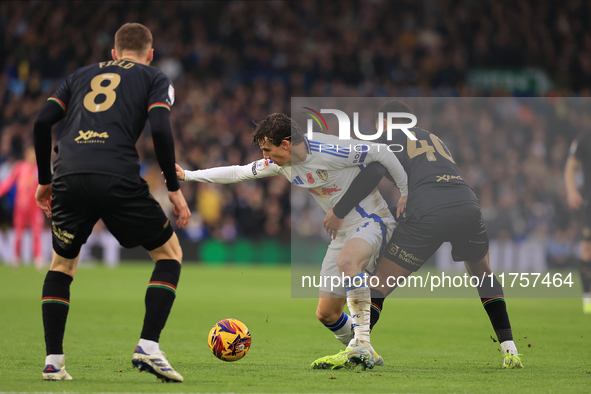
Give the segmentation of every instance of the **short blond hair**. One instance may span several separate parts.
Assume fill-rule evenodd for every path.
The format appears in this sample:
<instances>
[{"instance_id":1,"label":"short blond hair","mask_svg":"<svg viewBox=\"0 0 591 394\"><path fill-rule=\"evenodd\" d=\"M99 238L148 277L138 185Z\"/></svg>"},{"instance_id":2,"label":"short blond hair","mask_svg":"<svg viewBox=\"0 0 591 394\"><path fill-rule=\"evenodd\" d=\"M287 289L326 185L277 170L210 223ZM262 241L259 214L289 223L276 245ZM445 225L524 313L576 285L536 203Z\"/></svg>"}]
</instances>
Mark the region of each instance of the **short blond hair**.
<instances>
[{"instance_id":1,"label":"short blond hair","mask_svg":"<svg viewBox=\"0 0 591 394\"><path fill-rule=\"evenodd\" d=\"M146 26L138 23L126 23L115 33L115 50L120 53L124 51L133 51L139 54L143 54L151 49L153 40L151 32Z\"/></svg>"}]
</instances>

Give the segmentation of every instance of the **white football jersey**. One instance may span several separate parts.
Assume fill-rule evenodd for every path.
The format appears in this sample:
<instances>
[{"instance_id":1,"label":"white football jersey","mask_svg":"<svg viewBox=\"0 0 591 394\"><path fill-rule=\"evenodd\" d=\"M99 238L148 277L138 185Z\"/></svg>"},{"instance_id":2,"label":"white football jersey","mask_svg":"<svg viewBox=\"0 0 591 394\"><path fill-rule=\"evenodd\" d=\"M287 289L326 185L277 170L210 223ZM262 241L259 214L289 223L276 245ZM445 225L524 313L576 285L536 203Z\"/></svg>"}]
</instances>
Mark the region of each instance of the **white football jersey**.
<instances>
[{"instance_id":1,"label":"white football jersey","mask_svg":"<svg viewBox=\"0 0 591 394\"><path fill-rule=\"evenodd\" d=\"M379 161L391 174L404 197L408 194L407 175L395 155L388 150L387 145L379 144L363 145L362 141L352 140L346 145L336 136L314 132L312 140L304 139L308 155L304 161L280 166L267 159L262 159L244 166L228 166L195 171L185 171L185 181L196 181L214 183L231 183L283 174L293 185L307 189L325 211L334 207L366 164ZM377 189L374 189L359 205L344 218L342 229L357 225L359 221L372 215L383 217L390 215L387 204Z\"/></svg>"}]
</instances>

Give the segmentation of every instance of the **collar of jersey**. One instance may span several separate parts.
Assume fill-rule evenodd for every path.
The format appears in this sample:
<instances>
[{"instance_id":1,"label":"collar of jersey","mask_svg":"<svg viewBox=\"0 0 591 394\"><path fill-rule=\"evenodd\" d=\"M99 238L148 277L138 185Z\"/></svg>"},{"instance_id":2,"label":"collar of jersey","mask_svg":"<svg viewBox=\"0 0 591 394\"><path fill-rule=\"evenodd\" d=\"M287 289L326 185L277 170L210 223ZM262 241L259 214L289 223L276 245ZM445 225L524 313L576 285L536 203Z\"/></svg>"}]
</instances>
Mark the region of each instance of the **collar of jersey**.
<instances>
[{"instance_id":1,"label":"collar of jersey","mask_svg":"<svg viewBox=\"0 0 591 394\"><path fill-rule=\"evenodd\" d=\"M309 140L304 136L303 139L307 150L307 154L309 155L313 154L312 153L310 146Z\"/></svg>"}]
</instances>

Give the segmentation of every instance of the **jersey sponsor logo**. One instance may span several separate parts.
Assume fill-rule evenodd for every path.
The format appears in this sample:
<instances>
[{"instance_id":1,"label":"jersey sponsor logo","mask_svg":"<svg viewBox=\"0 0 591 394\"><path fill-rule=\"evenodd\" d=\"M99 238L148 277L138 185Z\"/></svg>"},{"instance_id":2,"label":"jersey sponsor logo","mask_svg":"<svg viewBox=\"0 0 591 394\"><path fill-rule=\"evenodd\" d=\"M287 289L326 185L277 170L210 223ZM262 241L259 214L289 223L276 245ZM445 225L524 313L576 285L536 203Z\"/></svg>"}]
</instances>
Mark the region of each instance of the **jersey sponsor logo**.
<instances>
[{"instance_id":1,"label":"jersey sponsor logo","mask_svg":"<svg viewBox=\"0 0 591 394\"><path fill-rule=\"evenodd\" d=\"M328 177L328 172L325 170L317 170L316 172L319 177L323 180L326 181Z\"/></svg>"},{"instance_id":2,"label":"jersey sponsor logo","mask_svg":"<svg viewBox=\"0 0 591 394\"><path fill-rule=\"evenodd\" d=\"M394 256L396 256L398 254L399 250L399 246L394 244L392 244L389 249L389 253Z\"/></svg>"},{"instance_id":3,"label":"jersey sponsor logo","mask_svg":"<svg viewBox=\"0 0 591 394\"><path fill-rule=\"evenodd\" d=\"M61 241L67 244L71 244L73 239L74 239L74 235L71 234L65 230L63 230L57 227L53 221L52 223L52 231L55 236Z\"/></svg>"},{"instance_id":4,"label":"jersey sponsor logo","mask_svg":"<svg viewBox=\"0 0 591 394\"><path fill-rule=\"evenodd\" d=\"M442 176L436 175L437 179L436 183L443 182L448 182L451 180L457 179L458 180L463 180L463 178L461 176L457 175L456 176L452 175L440 175Z\"/></svg>"},{"instance_id":5,"label":"jersey sponsor logo","mask_svg":"<svg viewBox=\"0 0 591 394\"><path fill-rule=\"evenodd\" d=\"M257 162L255 162L254 164L253 162L252 169L253 175L256 176L257 174Z\"/></svg>"},{"instance_id":6,"label":"jersey sponsor logo","mask_svg":"<svg viewBox=\"0 0 591 394\"><path fill-rule=\"evenodd\" d=\"M105 139L109 138L109 136L107 132L98 133L94 131L90 130L85 132L81 130L80 129L79 134L79 135L75 140L78 144L85 143L83 144L90 143L103 143L104 145L104 140L98 140L101 139Z\"/></svg>"},{"instance_id":7,"label":"jersey sponsor logo","mask_svg":"<svg viewBox=\"0 0 591 394\"><path fill-rule=\"evenodd\" d=\"M316 181L311 173L307 173L306 175L308 183L311 184L315 184L316 182Z\"/></svg>"},{"instance_id":8,"label":"jersey sponsor logo","mask_svg":"<svg viewBox=\"0 0 591 394\"><path fill-rule=\"evenodd\" d=\"M339 192L343 189L339 189L335 184L332 185L335 187L319 187L308 189L310 193L321 198L326 198L333 195L333 193Z\"/></svg>"},{"instance_id":9,"label":"jersey sponsor logo","mask_svg":"<svg viewBox=\"0 0 591 394\"><path fill-rule=\"evenodd\" d=\"M168 98L167 102L171 107L174 103L175 99L175 91L172 85L173 84L170 84L168 90Z\"/></svg>"},{"instance_id":10,"label":"jersey sponsor logo","mask_svg":"<svg viewBox=\"0 0 591 394\"><path fill-rule=\"evenodd\" d=\"M391 244L388 251L391 256L396 257L402 261L412 266L416 267L420 267L425 261L424 259L421 259L413 254L402 249L396 244Z\"/></svg>"}]
</instances>

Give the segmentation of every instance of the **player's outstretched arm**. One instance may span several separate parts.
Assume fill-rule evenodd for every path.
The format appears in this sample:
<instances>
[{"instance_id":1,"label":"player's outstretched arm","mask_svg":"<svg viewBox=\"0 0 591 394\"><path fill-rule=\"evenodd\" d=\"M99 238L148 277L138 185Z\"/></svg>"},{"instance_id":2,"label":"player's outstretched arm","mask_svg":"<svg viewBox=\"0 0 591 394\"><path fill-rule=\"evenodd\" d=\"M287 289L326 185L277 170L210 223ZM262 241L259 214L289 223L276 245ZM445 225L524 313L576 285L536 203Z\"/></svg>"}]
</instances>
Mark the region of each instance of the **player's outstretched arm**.
<instances>
[{"instance_id":1,"label":"player's outstretched arm","mask_svg":"<svg viewBox=\"0 0 591 394\"><path fill-rule=\"evenodd\" d=\"M51 169L51 157L52 141L51 130L53 125L65 117L65 110L58 104L54 101L48 101L36 117L34 124L34 143L38 172L39 185L35 194L37 204L43 211L47 217L51 217L52 174Z\"/></svg>"},{"instance_id":2,"label":"player's outstretched arm","mask_svg":"<svg viewBox=\"0 0 591 394\"><path fill-rule=\"evenodd\" d=\"M281 174L280 170L281 168L269 160L262 159L246 165L240 166L236 165L232 166L214 167L209 169L192 171L184 170L177 164L177 176L179 180L182 175L184 181L189 181L222 184L228 184L267 177Z\"/></svg>"},{"instance_id":3,"label":"player's outstretched arm","mask_svg":"<svg viewBox=\"0 0 591 394\"><path fill-rule=\"evenodd\" d=\"M576 184L576 172L578 168L579 164L579 160L573 155L569 155L566 163L564 176L567 195L567 200L568 206L572 209L576 210L580 208L583 203L583 199L580 193L577 189Z\"/></svg>"}]
</instances>

